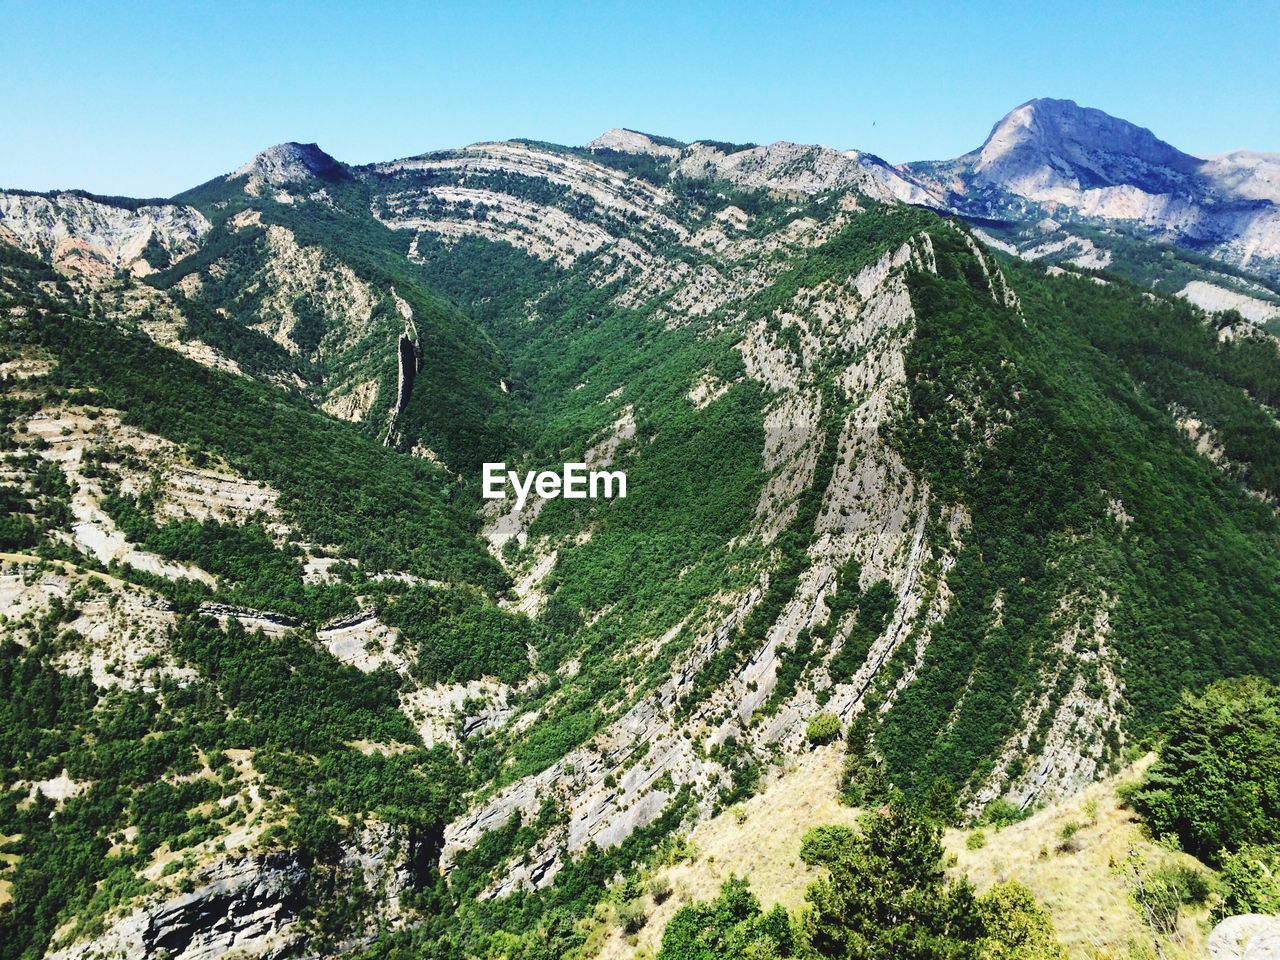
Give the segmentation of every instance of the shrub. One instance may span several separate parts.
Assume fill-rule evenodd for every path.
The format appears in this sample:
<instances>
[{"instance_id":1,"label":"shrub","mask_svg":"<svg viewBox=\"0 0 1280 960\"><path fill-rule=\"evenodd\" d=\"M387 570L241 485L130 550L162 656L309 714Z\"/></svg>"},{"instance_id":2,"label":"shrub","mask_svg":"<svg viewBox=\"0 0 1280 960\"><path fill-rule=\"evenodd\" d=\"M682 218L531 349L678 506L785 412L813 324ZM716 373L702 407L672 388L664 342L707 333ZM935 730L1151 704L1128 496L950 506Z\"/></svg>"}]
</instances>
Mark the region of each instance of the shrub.
<instances>
[{"instance_id":1,"label":"shrub","mask_svg":"<svg viewBox=\"0 0 1280 960\"><path fill-rule=\"evenodd\" d=\"M1165 935L1172 934L1177 928L1177 921L1182 905L1203 904L1209 895L1208 881L1200 872L1185 866L1174 864L1166 864L1139 879L1133 890L1133 898L1136 906L1154 932Z\"/></svg>"},{"instance_id":2,"label":"shrub","mask_svg":"<svg viewBox=\"0 0 1280 960\"><path fill-rule=\"evenodd\" d=\"M1008 826L1026 819L1031 813L1030 808L1021 808L1002 798L995 798L984 807L977 824L984 826L992 826L998 829Z\"/></svg>"},{"instance_id":3,"label":"shrub","mask_svg":"<svg viewBox=\"0 0 1280 960\"><path fill-rule=\"evenodd\" d=\"M1153 835L1176 834L1185 850L1215 863L1224 851L1234 851L1246 844L1280 844L1280 737L1280 690L1261 678L1242 678L1214 683L1200 696L1187 696L1167 716L1168 738L1144 780L1125 795Z\"/></svg>"},{"instance_id":4,"label":"shrub","mask_svg":"<svg viewBox=\"0 0 1280 960\"><path fill-rule=\"evenodd\" d=\"M979 829L969 834L966 840L966 847L970 850L978 850L984 848L987 842L987 838L985 832Z\"/></svg>"},{"instance_id":5,"label":"shrub","mask_svg":"<svg viewBox=\"0 0 1280 960\"><path fill-rule=\"evenodd\" d=\"M857 835L848 827L840 825L822 825L809 829L802 838L800 856L803 862L812 866L828 862L836 858L842 850L852 845Z\"/></svg>"},{"instance_id":6,"label":"shrub","mask_svg":"<svg viewBox=\"0 0 1280 960\"><path fill-rule=\"evenodd\" d=\"M1066 955L1053 931L1053 923L1027 888L1012 880L994 886L978 902L978 914L981 918L984 936L979 956L984 960L1060 960Z\"/></svg>"},{"instance_id":7,"label":"shrub","mask_svg":"<svg viewBox=\"0 0 1280 960\"><path fill-rule=\"evenodd\" d=\"M655 875L649 881L647 886L648 892L655 904L660 904L670 897L672 890L671 881L664 875Z\"/></svg>"},{"instance_id":8,"label":"shrub","mask_svg":"<svg viewBox=\"0 0 1280 960\"><path fill-rule=\"evenodd\" d=\"M617 909L617 917L620 925L627 934L637 933L645 924L648 918L643 905L639 900L631 900L621 904Z\"/></svg>"},{"instance_id":9,"label":"shrub","mask_svg":"<svg viewBox=\"0 0 1280 960\"><path fill-rule=\"evenodd\" d=\"M977 903L978 913L982 923L984 937L979 955L982 960L1060 960L1066 955L1057 940L1051 920L1028 889L1013 880L994 885Z\"/></svg>"},{"instance_id":10,"label":"shrub","mask_svg":"<svg viewBox=\"0 0 1280 960\"><path fill-rule=\"evenodd\" d=\"M1078 834L1083 829L1083 825L1075 821L1070 821L1063 825L1059 833L1060 843L1058 848L1059 852L1070 853L1076 853L1083 849L1085 845Z\"/></svg>"},{"instance_id":11,"label":"shrub","mask_svg":"<svg viewBox=\"0 0 1280 960\"><path fill-rule=\"evenodd\" d=\"M1248 845L1223 858L1220 877L1222 902L1219 912L1222 917L1245 913L1280 914L1280 845L1273 844L1268 846Z\"/></svg>"},{"instance_id":12,"label":"shrub","mask_svg":"<svg viewBox=\"0 0 1280 960\"><path fill-rule=\"evenodd\" d=\"M807 738L810 743L816 746L831 743L840 736L841 726L838 717L830 713L819 713L810 718L807 727Z\"/></svg>"}]
</instances>

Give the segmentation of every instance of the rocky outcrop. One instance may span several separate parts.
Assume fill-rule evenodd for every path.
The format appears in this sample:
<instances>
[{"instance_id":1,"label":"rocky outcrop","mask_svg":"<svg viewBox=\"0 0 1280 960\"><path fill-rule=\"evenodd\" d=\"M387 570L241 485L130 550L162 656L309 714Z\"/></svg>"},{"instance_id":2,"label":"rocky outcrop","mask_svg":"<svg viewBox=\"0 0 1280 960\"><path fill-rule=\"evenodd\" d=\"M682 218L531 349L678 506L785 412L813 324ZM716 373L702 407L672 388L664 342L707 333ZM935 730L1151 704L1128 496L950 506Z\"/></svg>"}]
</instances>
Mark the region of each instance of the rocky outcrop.
<instances>
[{"instance_id":1,"label":"rocky outcrop","mask_svg":"<svg viewBox=\"0 0 1280 960\"><path fill-rule=\"evenodd\" d=\"M1213 313L1234 310L1253 323L1262 324L1280 318L1280 302L1248 295L1229 288L1198 280L1189 282L1177 295L1206 311Z\"/></svg>"},{"instance_id":2,"label":"rocky outcrop","mask_svg":"<svg viewBox=\"0 0 1280 960\"><path fill-rule=\"evenodd\" d=\"M416 341L406 333L399 337L397 349L398 359L398 368L396 402L397 413L403 410L409 402L418 368L418 347Z\"/></svg>"},{"instance_id":3,"label":"rocky outcrop","mask_svg":"<svg viewBox=\"0 0 1280 960\"><path fill-rule=\"evenodd\" d=\"M29 417L22 425L25 436L41 438L45 445L39 456L61 468L71 487L70 508L72 519L69 529L59 532L64 541L104 564L119 562L174 580L186 578L212 586L215 581L209 573L193 565L168 560L131 542L101 506L103 492L99 480L89 476L83 464L85 450L102 446L101 434L110 428L112 422L101 423L87 417L83 411L51 411L41 410ZM165 447L160 442L153 449Z\"/></svg>"},{"instance_id":4,"label":"rocky outcrop","mask_svg":"<svg viewBox=\"0 0 1280 960\"><path fill-rule=\"evenodd\" d=\"M224 625L231 620L236 620L249 631L262 630L267 636L280 636L298 627L298 622L282 614L232 606L220 603L208 602L200 604L198 611L202 616L213 617Z\"/></svg>"},{"instance_id":5,"label":"rocky outcrop","mask_svg":"<svg viewBox=\"0 0 1280 960\"><path fill-rule=\"evenodd\" d=\"M675 167L676 173L696 179L723 179L747 189L770 189L810 194L852 188L877 199L892 200L897 192L909 197L915 187L876 158L853 151L839 151L828 147L779 142L768 145L734 149L718 144L701 142L693 144L683 152Z\"/></svg>"},{"instance_id":6,"label":"rocky outcrop","mask_svg":"<svg viewBox=\"0 0 1280 960\"><path fill-rule=\"evenodd\" d=\"M589 142L586 147L591 150L608 150L622 153L643 154L668 159L678 157L685 145L668 138L658 137L625 128L612 128Z\"/></svg>"},{"instance_id":7,"label":"rocky outcrop","mask_svg":"<svg viewBox=\"0 0 1280 960\"><path fill-rule=\"evenodd\" d=\"M344 166L313 143L286 142L264 150L229 175L228 179L248 178L249 185L269 184L275 187L301 182L310 178L335 179L346 173Z\"/></svg>"},{"instance_id":8,"label":"rocky outcrop","mask_svg":"<svg viewBox=\"0 0 1280 960\"><path fill-rule=\"evenodd\" d=\"M1104 595L1097 598L1064 597L1058 612L1059 637L1051 664L1038 681L1039 692L1024 709L1021 729L1009 739L984 784L974 792L966 812L975 816L992 798L1003 797L1023 810L1036 803L1071 795L1107 773L1107 765L1123 742L1122 721L1124 686L1117 673L1118 659L1110 645L1110 599ZM1031 757L1024 770L1015 775L1012 768L1015 762ZM1126 516L1121 505L1117 506L1118 517ZM1108 738L1115 738L1109 751Z\"/></svg>"},{"instance_id":9,"label":"rocky outcrop","mask_svg":"<svg viewBox=\"0 0 1280 960\"><path fill-rule=\"evenodd\" d=\"M243 289L233 301L258 319L252 326L273 339L292 354L313 353L329 357L352 346L371 332L379 299L369 284L346 264L337 261L318 246L299 244L291 229L272 224L265 229L260 267L242 280ZM317 338L314 332L300 333L302 315L322 317L323 329Z\"/></svg>"},{"instance_id":10,"label":"rocky outcrop","mask_svg":"<svg viewBox=\"0 0 1280 960\"><path fill-rule=\"evenodd\" d=\"M1226 918L1216 925L1209 937L1207 946L1209 960L1277 960L1280 956L1280 917L1256 914L1246 914Z\"/></svg>"},{"instance_id":11,"label":"rocky outcrop","mask_svg":"<svg viewBox=\"0 0 1280 960\"><path fill-rule=\"evenodd\" d=\"M585 255L608 248L621 253L632 267L643 260L647 249L687 236L687 228L667 212L674 199L669 190L594 160L521 142L479 144L374 166L369 177L377 190L373 214L392 228L428 232L451 242L464 237L477 237L512 245L537 258L568 267Z\"/></svg>"},{"instance_id":12,"label":"rocky outcrop","mask_svg":"<svg viewBox=\"0 0 1280 960\"><path fill-rule=\"evenodd\" d=\"M393 289L392 294L404 322L404 327L397 341L397 386L395 404L388 414L388 424L384 442L384 446L392 446L396 436L396 427L400 416L408 406L417 376L422 366L422 353L410 305L399 297Z\"/></svg>"},{"instance_id":13,"label":"rocky outcrop","mask_svg":"<svg viewBox=\"0 0 1280 960\"><path fill-rule=\"evenodd\" d=\"M47 261L63 271L105 276L124 270L143 275L191 254L212 225L193 207L162 203L121 206L76 193L36 194L0 192L0 237Z\"/></svg>"},{"instance_id":14,"label":"rocky outcrop","mask_svg":"<svg viewBox=\"0 0 1280 960\"><path fill-rule=\"evenodd\" d=\"M1153 236L1202 250L1207 248L1232 264L1280 278L1280 178L1280 155L1239 152L1209 159L1191 156L1158 139L1151 131L1069 100L1037 99L1017 107L998 123L981 147L952 161L911 163L897 169L905 179L928 193L931 204L966 215L1036 221L1046 212L1057 218L1074 217L1131 223Z\"/></svg>"},{"instance_id":15,"label":"rocky outcrop","mask_svg":"<svg viewBox=\"0 0 1280 960\"><path fill-rule=\"evenodd\" d=\"M170 960L213 960L234 951L244 957L273 958L284 956L295 940L293 932L303 905L308 871L295 854L285 852L220 861L197 872L192 892L161 899L137 909L110 925L106 932L89 941L69 944L47 954L47 960L104 960L121 957L166 957Z\"/></svg>"}]
</instances>

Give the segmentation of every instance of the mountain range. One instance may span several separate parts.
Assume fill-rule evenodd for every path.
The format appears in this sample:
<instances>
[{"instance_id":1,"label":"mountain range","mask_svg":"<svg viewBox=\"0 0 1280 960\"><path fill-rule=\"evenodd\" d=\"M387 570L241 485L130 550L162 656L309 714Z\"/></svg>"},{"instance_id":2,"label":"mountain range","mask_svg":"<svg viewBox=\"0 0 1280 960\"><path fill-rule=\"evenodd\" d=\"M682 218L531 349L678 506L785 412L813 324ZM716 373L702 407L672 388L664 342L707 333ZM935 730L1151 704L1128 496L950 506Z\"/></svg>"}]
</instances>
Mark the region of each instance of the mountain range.
<instances>
[{"instance_id":1,"label":"mountain range","mask_svg":"<svg viewBox=\"0 0 1280 960\"><path fill-rule=\"evenodd\" d=\"M314 144L286 143L170 200L0 190L0 729L0 957L418 955L443 957L593 955L592 920L638 866L677 850L682 832L740 805L834 738L850 744L838 789L860 804L874 781L920 801L947 794L957 822L1063 802L1128 763L1179 695L1225 677L1280 672L1280 423L1280 353L1280 154L1192 158L1133 125L1066 101L1034 100L1005 116L980 148L955 160L892 166L869 154L793 144L687 143L617 128L579 148L516 139L361 166L340 163ZM480 464L499 461L524 471L578 462L627 470L626 499L483 501Z\"/></svg>"}]
</instances>

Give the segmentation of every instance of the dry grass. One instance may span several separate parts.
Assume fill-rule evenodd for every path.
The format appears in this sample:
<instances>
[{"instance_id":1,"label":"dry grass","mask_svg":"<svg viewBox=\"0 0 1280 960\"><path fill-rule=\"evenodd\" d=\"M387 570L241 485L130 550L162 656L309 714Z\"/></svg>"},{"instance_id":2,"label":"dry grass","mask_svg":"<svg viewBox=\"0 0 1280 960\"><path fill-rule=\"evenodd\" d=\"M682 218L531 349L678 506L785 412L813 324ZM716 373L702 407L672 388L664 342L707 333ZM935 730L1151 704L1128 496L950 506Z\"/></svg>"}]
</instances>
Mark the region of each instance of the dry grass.
<instances>
[{"instance_id":1,"label":"dry grass","mask_svg":"<svg viewBox=\"0 0 1280 960\"><path fill-rule=\"evenodd\" d=\"M1042 810L1022 822L997 831L986 830L987 844L980 850L967 850L968 831L948 831L946 847L958 857L953 873L966 875L981 890L1000 880L1013 879L1027 886L1051 915L1060 938L1073 960L1107 960L1131 956L1132 947L1149 948L1152 938L1129 899L1126 862L1133 853L1150 869L1171 861L1198 867L1193 857L1161 847L1144 837L1130 812L1121 808L1116 791L1119 784L1132 779L1151 761L1150 756L1113 778L1097 783L1078 794ZM1205 933L1201 926L1206 910L1184 916L1177 937L1160 943L1168 960L1203 957ZM1080 826L1064 850L1063 831L1069 823Z\"/></svg>"},{"instance_id":2,"label":"dry grass","mask_svg":"<svg viewBox=\"0 0 1280 960\"><path fill-rule=\"evenodd\" d=\"M673 894L658 906L646 897L649 919L632 944L616 924L610 926L602 939L599 956L604 960L617 960L656 953L666 923L680 907L691 901L711 899L718 895L720 885L732 874L750 877L752 888L766 909L778 902L790 910L798 907L815 872L799 859L801 837L813 826L834 823L855 824L857 812L840 804L837 797L838 778L843 756L843 746L831 745L807 753L788 768L774 772L762 791L742 804L698 825L689 836L698 851L694 860L659 869L658 874L670 881Z\"/></svg>"},{"instance_id":3,"label":"dry grass","mask_svg":"<svg viewBox=\"0 0 1280 960\"><path fill-rule=\"evenodd\" d=\"M1193 858L1164 848L1145 838L1129 812L1121 808L1116 790L1120 783L1132 778L1151 761L1147 758L1120 774L1004 830L985 829L986 845L977 851L966 848L970 831L949 830L944 842L956 859L952 874L967 876L981 891L1000 880L1015 879L1031 889L1050 915L1071 960L1109 960L1151 955L1151 936L1132 905L1126 884L1126 861L1135 854L1149 870L1169 861L1197 865ZM674 891L661 905L644 898L648 921L637 935L627 938L606 907L597 912L603 923L592 933L590 953L604 960L649 957L656 953L666 924L679 908L690 901L712 899L730 874L746 875L765 909L777 903L793 911L802 905L805 888L817 873L798 859L801 837L813 826L835 823L854 825L858 813L838 803L837 786L843 748L837 745L814 750L772 776L762 791L749 801L697 826L689 837L698 851L691 861L658 869ZM1160 942L1166 960L1197 960L1205 955L1205 910L1186 914L1176 937ZM1063 847L1063 827L1078 824L1068 849Z\"/></svg>"},{"instance_id":4,"label":"dry grass","mask_svg":"<svg viewBox=\"0 0 1280 960\"><path fill-rule=\"evenodd\" d=\"M0 878L0 901L0 907L12 902L12 872L15 871L20 858L17 854L9 853L0 853ZM15 834L11 836L0 835L0 849L21 839L21 834Z\"/></svg>"}]
</instances>

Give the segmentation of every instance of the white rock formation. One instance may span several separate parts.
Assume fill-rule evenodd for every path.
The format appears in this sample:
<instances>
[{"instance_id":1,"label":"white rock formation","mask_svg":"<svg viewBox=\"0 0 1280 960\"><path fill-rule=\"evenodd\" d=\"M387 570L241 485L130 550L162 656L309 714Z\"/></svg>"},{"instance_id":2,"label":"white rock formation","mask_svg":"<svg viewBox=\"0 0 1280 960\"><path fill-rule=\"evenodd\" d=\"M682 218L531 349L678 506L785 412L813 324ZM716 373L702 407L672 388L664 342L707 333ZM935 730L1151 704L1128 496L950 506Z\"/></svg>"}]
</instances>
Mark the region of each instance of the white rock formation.
<instances>
[{"instance_id":1,"label":"white rock formation","mask_svg":"<svg viewBox=\"0 0 1280 960\"><path fill-rule=\"evenodd\" d=\"M1177 295L1210 313L1234 310L1253 323L1262 324L1280 317L1280 303L1247 295L1231 289L1204 281L1190 281Z\"/></svg>"},{"instance_id":2,"label":"white rock formation","mask_svg":"<svg viewBox=\"0 0 1280 960\"><path fill-rule=\"evenodd\" d=\"M312 177L331 176L341 170L341 165L314 143L305 144L293 142L287 142L264 150L229 175L228 179L248 178L251 184L281 186L297 183Z\"/></svg>"},{"instance_id":3,"label":"white rock formation","mask_svg":"<svg viewBox=\"0 0 1280 960\"><path fill-rule=\"evenodd\" d=\"M612 128L586 144L588 149L611 150L624 153L645 154L665 158L674 158L680 155L682 147L663 138L655 138L650 135L624 128Z\"/></svg>"},{"instance_id":4,"label":"white rock formation","mask_svg":"<svg viewBox=\"0 0 1280 960\"><path fill-rule=\"evenodd\" d=\"M1257 914L1247 914L1229 917L1218 923L1210 934L1207 945L1209 960L1280 960L1280 917Z\"/></svg>"},{"instance_id":5,"label":"white rock formation","mask_svg":"<svg viewBox=\"0 0 1280 960\"><path fill-rule=\"evenodd\" d=\"M62 193L49 196L0 191L0 241L7 241L67 271L108 276L121 268L144 274L153 268L140 258L150 242L158 242L175 261L193 252L212 225L194 208L173 204L144 204L134 208L115 205L76 194Z\"/></svg>"},{"instance_id":6,"label":"white rock formation","mask_svg":"<svg viewBox=\"0 0 1280 960\"><path fill-rule=\"evenodd\" d=\"M1134 223L1158 238L1209 248L1235 265L1280 276L1280 155L1240 151L1207 160L1184 153L1159 139L1150 131L1092 108L1083 108L1068 100L1038 99L1019 106L1000 121L980 148L952 161L906 164L897 171L929 193L933 205L979 215L1019 217L1016 201L1031 201L1060 219L1066 214Z\"/></svg>"}]
</instances>

